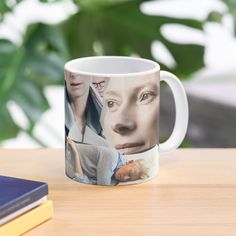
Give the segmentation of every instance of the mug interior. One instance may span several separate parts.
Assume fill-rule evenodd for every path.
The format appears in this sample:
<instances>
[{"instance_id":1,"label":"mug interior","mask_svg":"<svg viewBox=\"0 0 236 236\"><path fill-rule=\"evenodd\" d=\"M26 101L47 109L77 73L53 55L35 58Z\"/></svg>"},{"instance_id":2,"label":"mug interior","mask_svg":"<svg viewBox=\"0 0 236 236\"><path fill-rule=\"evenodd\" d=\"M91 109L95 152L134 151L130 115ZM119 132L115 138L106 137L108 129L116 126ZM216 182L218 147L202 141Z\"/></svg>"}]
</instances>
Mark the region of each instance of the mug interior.
<instances>
[{"instance_id":1,"label":"mug interior","mask_svg":"<svg viewBox=\"0 0 236 236\"><path fill-rule=\"evenodd\" d=\"M146 59L131 57L109 56L99 56L95 57L89 57L81 58L70 61L65 64L65 69L71 72L78 73L86 75L105 76L127 75L142 74L147 74L152 73L159 70L160 68L156 62Z\"/></svg>"}]
</instances>

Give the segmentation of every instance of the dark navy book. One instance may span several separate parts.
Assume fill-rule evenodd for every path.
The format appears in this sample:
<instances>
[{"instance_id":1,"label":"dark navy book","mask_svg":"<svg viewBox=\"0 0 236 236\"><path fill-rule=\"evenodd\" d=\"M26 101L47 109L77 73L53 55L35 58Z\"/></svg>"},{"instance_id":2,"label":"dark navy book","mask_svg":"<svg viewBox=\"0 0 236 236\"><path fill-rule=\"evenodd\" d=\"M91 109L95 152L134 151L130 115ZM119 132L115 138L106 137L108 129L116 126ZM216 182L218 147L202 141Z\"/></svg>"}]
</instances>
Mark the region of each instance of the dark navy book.
<instances>
[{"instance_id":1,"label":"dark navy book","mask_svg":"<svg viewBox=\"0 0 236 236\"><path fill-rule=\"evenodd\" d=\"M34 202L48 195L48 185L47 183L29 180L10 177L6 176L1 176L0 174L0 219L5 217L14 212L25 207Z\"/></svg>"}]
</instances>

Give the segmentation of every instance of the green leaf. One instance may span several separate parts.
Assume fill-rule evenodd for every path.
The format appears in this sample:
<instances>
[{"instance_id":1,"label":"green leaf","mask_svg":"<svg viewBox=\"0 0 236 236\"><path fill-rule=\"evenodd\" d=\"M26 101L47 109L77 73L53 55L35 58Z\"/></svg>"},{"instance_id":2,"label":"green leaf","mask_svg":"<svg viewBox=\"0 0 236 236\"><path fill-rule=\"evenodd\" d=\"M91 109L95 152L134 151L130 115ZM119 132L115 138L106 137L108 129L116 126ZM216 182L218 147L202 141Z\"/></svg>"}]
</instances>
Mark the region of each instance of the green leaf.
<instances>
[{"instance_id":1,"label":"green leaf","mask_svg":"<svg viewBox=\"0 0 236 236\"><path fill-rule=\"evenodd\" d=\"M166 24L178 24L201 30L203 22L190 19L179 19L170 17L145 15L140 9L140 4L146 1L144 0L74 0L79 6L80 11L59 25L51 25L37 24L29 26L25 35L22 45L17 46L7 40L0 40L0 117L1 121L0 128L0 141L17 135L19 128L10 115L7 107L8 101L14 101L20 106L30 122L30 126L27 132L32 135L32 131L36 123L44 112L49 108L49 104L45 96L44 91L45 86L52 85L63 85L64 81L64 72L63 74L64 63L70 59L79 57L95 55L137 55L154 60L151 50L151 45L153 41L157 40L162 42L169 50L176 61L176 67L172 69L168 68L164 65L161 65L162 69L166 69L173 72L182 78L186 78L204 65L203 61L204 47L197 45L172 43L161 34L161 27ZM14 6L8 6L4 1L0 3L0 13L4 13L12 10ZM46 3L57 1L55 0L39 0Z\"/></svg>"},{"instance_id":2,"label":"green leaf","mask_svg":"<svg viewBox=\"0 0 236 236\"><path fill-rule=\"evenodd\" d=\"M32 81L23 80L18 84L17 89L17 94L16 92L12 92L11 97L11 99L15 101L22 109L27 117L33 126L36 123L43 113L45 111L49 108L49 105L47 100L43 92L42 88Z\"/></svg>"},{"instance_id":3,"label":"green leaf","mask_svg":"<svg viewBox=\"0 0 236 236\"><path fill-rule=\"evenodd\" d=\"M0 76L1 74L0 81L0 95L2 99L0 100L5 101L5 97L7 97L10 90L14 85L16 78L18 67L21 62L23 53L23 48L19 48L19 50L12 42L5 40L0 40L0 52L2 52L0 59L0 66L1 64L0 71ZM6 99L7 102L9 100L7 99Z\"/></svg>"},{"instance_id":4,"label":"green leaf","mask_svg":"<svg viewBox=\"0 0 236 236\"><path fill-rule=\"evenodd\" d=\"M217 11L214 11L210 12L207 18L207 21L211 22L215 22L222 23L222 19L223 17L222 13L221 13Z\"/></svg>"},{"instance_id":5,"label":"green leaf","mask_svg":"<svg viewBox=\"0 0 236 236\"><path fill-rule=\"evenodd\" d=\"M3 14L12 10L12 8L7 5L6 2L7 1L2 1L4 0L0 1L0 20L2 20L3 16Z\"/></svg>"},{"instance_id":6,"label":"green leaf","mask_svg":"<svg viewBox=\"0 0 236 236\"><path fill-rule=\"evenodd\" d=\"M0 0L0 22L3 18L3 15L8 12L11 12L16 5L22 1L23 0L16 0L12 1Z\"/></svg>"},{"instance_id":7,"label":"green leaf","mask_svg":"<svg viewBox=\"0 0 236 236\"><path fill-rule=\"evenodd\" d=\"M46 3L53 3L58 2L63 0L39 0L39 2Z\"/></svg>"},{"instance_id":8,"label":"green leaf","mask_svg":"<svg viewBox=\"0 0 236 236\"><path fill-rule=\"evenodd\" d=\"M173 56L177 63L177 66L172 70L171 71L180 78L183 79L188 79L188 76L192 74L195 71L203 67L204 67L203 57L204 55L204 49L202 46L198 45L188 44L189 45L183 44L179 44L171 43L165 40L165 44L169 50L173 53Z\"/></svg>"},{"instance_id":9,"label":"green leaf","mask_svg":"<svg viewBox=\"0 0 236 236\"><path fill-rule=\"evenodd\" d=\"M86 8L82 8L78 13L65 22L62 26L68 45L70 52L72 58L101 54L106 55L127 55L136 54L142 57L154 60L151 51L151 43L155 40L159 40L169 49L176 61L177 65L178 66L171 71L183 76L186 77L195 71L199 69L204 65L203 60L204 49L202 45L179 44L173 43L167 40L160 32L161 27L166 24L172 23L184 25L196 29L202 30L202 22L190 19L180 19L162 16L151 16L143 14L140 10L140 3L145 1L135 0L131 1L122 1L115 4L109 4L109 1L100 1L104 3L107 2L106 8L91 11ZM162 69L167 69L170 71L172 70L162 65ZM99 50L97 49L97 45L99 45Z\"/></svg>"},{"instance_id":10,"label":"green leaf","mask_svg":"<svg viewBox=\"0 0 236 236\"><path fill-rule=\"evenodd\" d=\"M62 33L60 31L55 25L53 27L41 24L37 24L29 27L22 45L16 46L8 40L0 40L0 99L1 109L0 113L1 121L1 125L9 128L9 132L2 128L2 132L0 132L0 140L16 136L19 131L18 127L10 117L7 107L8 101L15 101L20 106L30 123L30 127L28 127L29 134L32 135L32 130L43 113L49 108L49 104L45 96L44 91L45 86L50 85L64 84L64 75L63 70L64 64L68 58L68 54ZM4 118L2 122L2 117Z\"/></svg>"},{"instance_id":11,"label":"green leaf","mask_svg":"<svg viewBox=\"0 0 236 236\"><path fill-rule=\"evenodd\" d=\"M9 139L16 136L20 130L20 128L16 125L9 112L6 106L3 106L1 102L0 103L0 142L5 141L3 140Z\"/></svg>"},{"instance_id":12,"label":"green leaf","mask_svg":"<svg viewBox=\"0 0 236 236\"><path fill-rule=\"evenodd\" d=\"M124 2L135 1L133 0L95 0L97 1L91 0L75 0L75 2L79 5L80 9L88 11L94 11L99 10L105 7L111 6L112 5L116 5Z\"/></svg>"}]
</instances>

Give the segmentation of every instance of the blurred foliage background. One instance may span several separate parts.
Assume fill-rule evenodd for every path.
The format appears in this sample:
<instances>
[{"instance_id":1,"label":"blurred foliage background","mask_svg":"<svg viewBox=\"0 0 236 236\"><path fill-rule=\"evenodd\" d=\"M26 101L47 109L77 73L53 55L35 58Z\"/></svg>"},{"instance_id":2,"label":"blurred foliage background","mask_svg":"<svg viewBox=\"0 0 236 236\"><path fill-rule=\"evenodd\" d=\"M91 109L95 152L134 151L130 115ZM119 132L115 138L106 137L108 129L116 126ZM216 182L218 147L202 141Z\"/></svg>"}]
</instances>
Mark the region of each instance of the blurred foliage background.
<instances>
[{"instance_id":1,"label":"blurred foliage background","mask_svg":"<svg viewBox=\"0 0 236 236\"><path fill-rule=\"evenodd\" d=\"M188 18L178 18L167 16L157 16L144 14L140 9L141 4L149 1L141 0L74 0L73 2L77 8L76 12L63 21L57 24L49 24L37 23L28 25L26 32L23 36L22 41L18 44L4 38L0 39L0 143L8 139L14 138L22 131L26 133L41 146L47 146L42 138L36 137L33 132L36 124L44 112L50 109L49 102L45 95L45 87L52 85L63 85L64 78L63 67L65 62L74 58L95 55L134 55L155 60L151 48L152 42L156 40L162 42L169 51L177 64L173 67L169 67L160 61L158 61L162 68L172 72L181 78L185 80L190 78L192 74L204 67L204 45L195 44L175 43L169 40L161 34L161 27L166 24L180 24L198 30L203 31L203 24L208 21L220 21L222 16L219 12L210 12L208 17L202 21ZM10 100L18 105L28 120L27 126L23 127L16 122L8 107ZM13 11L16 6L23 1L18 0L13 1L0 1L0 21L3 21L6 14ZM236 6L235 1L229 0L224 1L228 4L230 13L236 18ZM37 0L41 3L48 4L61 1L51 0Z\"/></svg>"}]
</instances>

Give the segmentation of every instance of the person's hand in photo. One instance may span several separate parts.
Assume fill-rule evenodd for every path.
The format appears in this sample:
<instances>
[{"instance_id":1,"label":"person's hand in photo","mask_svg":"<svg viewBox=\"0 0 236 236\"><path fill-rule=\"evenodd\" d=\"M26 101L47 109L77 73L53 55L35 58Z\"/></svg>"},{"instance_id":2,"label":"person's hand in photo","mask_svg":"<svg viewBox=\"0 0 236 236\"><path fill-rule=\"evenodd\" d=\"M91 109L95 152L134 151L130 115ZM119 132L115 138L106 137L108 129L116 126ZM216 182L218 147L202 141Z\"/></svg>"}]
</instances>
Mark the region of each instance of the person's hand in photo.
<instances>
[{"instance_id":1,"label":"person's hand in photo","mask_svg":"<svg viewBox=\"0 0 236 236\"><path fill-rule=\"evenodd\" d=\"M76 145L68 136L67 140L67 144L71 151L72 151L73 155L77 156L78 154L77 147L76 149Z\"/></svg>"}]
</instances>

